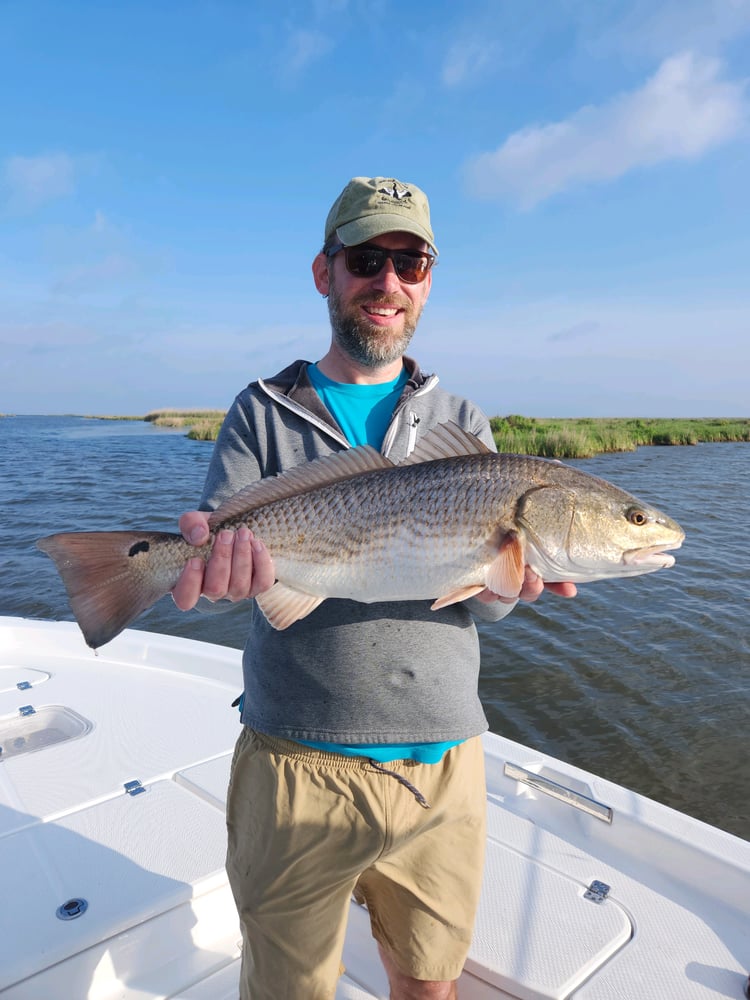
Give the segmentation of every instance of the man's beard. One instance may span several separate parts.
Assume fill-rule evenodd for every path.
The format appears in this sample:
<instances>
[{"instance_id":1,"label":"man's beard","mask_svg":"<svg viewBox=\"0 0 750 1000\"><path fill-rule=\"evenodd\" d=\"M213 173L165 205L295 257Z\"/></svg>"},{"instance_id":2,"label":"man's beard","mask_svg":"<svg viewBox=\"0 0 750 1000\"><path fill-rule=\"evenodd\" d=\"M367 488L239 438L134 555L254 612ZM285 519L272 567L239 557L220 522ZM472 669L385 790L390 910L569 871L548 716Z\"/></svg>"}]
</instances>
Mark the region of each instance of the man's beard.
<instances>
[{"instance_id":1,"label":"man's beard","mask_svg":"<svg viewBox=\"0 0 750 1000\"><path fill-rule=\"evenodd\" d=\"M328 297L329 314L334 341L353 361L371 369L389 364L403 356L415 331L421 312L408 300L394 300L394 296L366 294L352 299L347 309L343 307L331 276ZM362 303L403 309L403 329L399 332L386 329L368 320L359 307Z\"/></svg>"}]
</instances>

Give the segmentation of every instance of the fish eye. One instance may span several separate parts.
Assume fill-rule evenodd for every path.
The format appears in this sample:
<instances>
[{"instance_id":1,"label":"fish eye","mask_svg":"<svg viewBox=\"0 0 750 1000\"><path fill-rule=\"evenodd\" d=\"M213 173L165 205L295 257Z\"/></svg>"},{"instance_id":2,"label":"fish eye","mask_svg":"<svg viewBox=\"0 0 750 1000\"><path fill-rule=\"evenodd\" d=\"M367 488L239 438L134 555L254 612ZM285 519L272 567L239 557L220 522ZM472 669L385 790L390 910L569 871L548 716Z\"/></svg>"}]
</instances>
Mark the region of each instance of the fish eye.
<instances>
[{"instance_id":1,"label":"fish eye","mask_svg":"<svg viewBox=\"0 0 750 1000\"><path fill-rule=\"evenodd\" d=\"M626 515L629 522L636 526L643 526L647 523L649 519L646 513L642 510L638 508L632 508L628 510Z\"/></svg>"}]
</instances>

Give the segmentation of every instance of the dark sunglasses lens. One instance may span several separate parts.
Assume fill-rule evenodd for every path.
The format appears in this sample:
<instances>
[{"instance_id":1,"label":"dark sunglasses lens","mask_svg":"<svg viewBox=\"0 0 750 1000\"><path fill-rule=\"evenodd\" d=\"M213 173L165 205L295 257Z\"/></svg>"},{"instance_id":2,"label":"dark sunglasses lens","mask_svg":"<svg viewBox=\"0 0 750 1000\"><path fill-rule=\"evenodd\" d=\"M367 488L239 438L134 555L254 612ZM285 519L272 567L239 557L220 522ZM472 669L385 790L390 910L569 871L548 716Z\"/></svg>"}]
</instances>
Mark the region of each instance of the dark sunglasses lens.
<instances>
[{"instance_id":1,"label":"dark sunglasses lens","mask_svg":"<svg viewBox=\"0 0 750 1000\"><path fill-rule=\"evenodd\" d=\"M424 280L430 268L430 259L422 255L402 253L398 253L393 256L393 260L396 271L399 278L407 283L418 283Z\"/></svg>"},{"instance_id":2,"label":"dark sunglasses lens","mask_svg":"<svg viewBox=\"0 0 750 1000\"><path fill-rule=\"evenodd\" d=\"M393 261L396 272L400 280L412 284L418 283L424 280L430 268L432 260L428 255L417 252L411 253L407 252L389 251L377 247L345 248L346 266L350 273L356 276L366 278L374 277L380 272L389 258Z\"/></svg>"},{"instance_id":3,"label":"dark sunglasses lens","mask_svg":"<svg viewBox=\"0 0 750 1000\"><path fill-rule=\"evenodd\" d=\"M383 251L376 248L348 248L345 252L347 268L353 275L361 277L371 277L377 275L383 267L388 255Z\"/></svg>"}]
</instances>

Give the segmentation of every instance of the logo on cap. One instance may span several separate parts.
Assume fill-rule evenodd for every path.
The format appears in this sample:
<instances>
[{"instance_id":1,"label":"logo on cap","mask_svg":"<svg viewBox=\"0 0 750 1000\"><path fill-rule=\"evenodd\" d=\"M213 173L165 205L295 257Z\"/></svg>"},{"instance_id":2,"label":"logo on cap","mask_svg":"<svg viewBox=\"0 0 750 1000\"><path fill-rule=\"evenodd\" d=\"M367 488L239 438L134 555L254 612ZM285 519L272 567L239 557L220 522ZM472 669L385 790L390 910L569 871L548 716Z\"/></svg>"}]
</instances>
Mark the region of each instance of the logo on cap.
<instances>
[{"instance_id":1,"label":"logo on cap","mask_svg":"<svg viewBox=\"0 0 750 1000\"><path fill-rule=\"evenodd\" d=\"M384 187L378 189L378 193L382 193L398 200L401 200L405 198L411 198L412 196L411 192L405 187L399 184L394 179L392 188Z\"/></svg>"}]
</instances>

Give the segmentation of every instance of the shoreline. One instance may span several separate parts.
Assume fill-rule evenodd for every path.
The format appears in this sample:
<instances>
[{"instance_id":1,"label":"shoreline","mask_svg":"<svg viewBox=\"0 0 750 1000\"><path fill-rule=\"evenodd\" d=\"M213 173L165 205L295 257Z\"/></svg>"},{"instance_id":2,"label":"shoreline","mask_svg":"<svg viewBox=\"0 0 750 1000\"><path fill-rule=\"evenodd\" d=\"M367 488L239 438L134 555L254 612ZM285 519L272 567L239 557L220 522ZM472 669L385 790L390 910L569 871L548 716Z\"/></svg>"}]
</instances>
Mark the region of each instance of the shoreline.
<instances>
[{"instance_id":1,"label":"shoreline","mask_svg":"<svg viewBox=\"0 0 750 1000\"><path fill-rule=\"evenodd\" d=\"M490 423L497 449L501 453L523 454L554 459L589 458L599 454L634 451L640 446L677 446L725 442L750 442L750 417L655 418L597 417L565 418L540 418L512 414L490 417ZM171 409L163 408L143 415L61 414L95 420L147 422L160 427L183 430L190 440L215 442L226 412L220 409ZM1 419L12 414L0 414Z\"/></svg>"},{"instance_id":2,"label":"shoreline","mask_svg":"<svg viewBox=\"0 0 750 1000\"><path fill-rule=\"evenodd\" d=\"M750 418L536 418L513 414L504 417L496 416L489 418L498 452L533 455L550 458L586 458L609 452L633 451L640 446L671 446L734 441L750 441ZM215 441L226 411L218 410L196 410L190 411L160 410L151 412L140 419L167 427L187 427L187 437L195 440Z\"/></svg>"}]
</instances>

